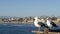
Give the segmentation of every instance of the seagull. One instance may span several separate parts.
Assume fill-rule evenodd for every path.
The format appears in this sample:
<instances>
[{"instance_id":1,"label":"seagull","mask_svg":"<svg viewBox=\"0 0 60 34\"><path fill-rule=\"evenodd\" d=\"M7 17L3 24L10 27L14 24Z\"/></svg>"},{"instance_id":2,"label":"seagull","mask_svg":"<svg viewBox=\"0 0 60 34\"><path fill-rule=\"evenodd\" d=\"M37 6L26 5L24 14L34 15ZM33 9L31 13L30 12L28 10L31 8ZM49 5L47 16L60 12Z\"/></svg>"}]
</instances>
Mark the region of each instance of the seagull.
<instances>
[{"instance_id":1,"label":"seagull","mask_svg":"<svg viewBox=\"0 0 60 34\"><path fill-rule=\"evenodd\" d=\"M35 19L34 24L37 28L38 26L38 30L40 30L40 26L41 27L46 25L42 22L38 22L38 17L33 18Z\"/></svg>"},{"instance_id":2,"label":"seagull","mask_svg":"<svg viewBox=\"0 0 60 34\"><path fill-rule=\"evenodd\" d=\"M38 23L38 17L33 18L35 19L34 24L36 27L40 27L40 25Z\"/></svg>"},{"instance_id":3,"label":"seagull","mask_svg":"<svg viewBox=\"0 0 60 34\"><path fill-rule=\"evenodd\" d=\"M59 34L60 30L60 26L55 24L55 23L51 21L49 20L51 19L47 18L47 22L46 23L49 28L49 31L52 32L58 32L58 34Z\"/></svg>"},{"instance_id":4,"label":"seagull","mask_svg":"<svg viewBox=\"0 0 60 34\"><path fill-rule=\"evenodd\" d=\"M51 22L48 17L46 21L47 26L51 28L52 26Z\"/></svg>"},{"instance_id":5,"label":"seagull","mask_svg":"<svg viewBox=\"0 0 60 34\"><path fill-rule=\"evenodd\" d=\"M46 23L49 28L54 27L59 27L57 25L48 18L47 19Z\"/></svg>"},{"instance_id":6,"label":"seagull","mask_svg":"<svg viewBox=\"0 0 60 34\"><path fill-rule=\"evenodd\" d=\"M53 22L49 20L51 19L47 18L45 23L42 22L44 21L40 22L38 21L38 17L33 18L35 19L34 22L35 27L39 27L38 28L39 31L42 26L43 28L41 31L44 31L44 28L45 27L50 28L49 29L49 31L54 32L60 32L60 27L57 26L59 25L57 25ZM44 26L44 27L43 27L43 26Z\"/></svg>"}]
</instances>

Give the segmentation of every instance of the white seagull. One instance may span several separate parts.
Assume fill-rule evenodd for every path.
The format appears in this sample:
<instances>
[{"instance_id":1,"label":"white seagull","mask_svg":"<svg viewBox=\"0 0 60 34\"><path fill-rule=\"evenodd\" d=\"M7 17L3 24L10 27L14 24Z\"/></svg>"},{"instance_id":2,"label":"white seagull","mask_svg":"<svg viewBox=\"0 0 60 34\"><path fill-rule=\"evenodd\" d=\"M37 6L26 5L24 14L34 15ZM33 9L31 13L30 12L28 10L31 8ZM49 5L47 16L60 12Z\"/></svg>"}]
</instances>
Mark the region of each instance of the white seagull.
<instances>
[{"instance_id":1,"label":"white seagull","mask_svg":"<svg viewBox=\"0 0 60 34\"><path fill-rule=\"evenodd\" d=\"M45 26L45 24L41 22L38 22L38 17L35 17L34 25L39 28L37 29L40 30L40 27Z\"/></svg>"},{"instance_id":2,"label":"white seagull","mask_svg":"<svg viewBox=\"0 0 60 34\"><path fill-rule=\"evenodd\" d=\"M46 21L47 26L51 28L52 26L51 22L48 17Z\"/></svg>"},{"instance_id":3,"label":"white seagull","mask_svg":"<svg viewBox=\"0 0 60 34\"><path fill-rule=\"evenodd\" d=\"M38 23L38 17L33 18L35 19L34 24L36 27L40 27L40 25Z\"/></svg>"},{"instance_id":4,"label":"white seagull","mask_svg":"<svg viewBox=\"0 0 60 34\"><path fill-rule=\"evenodd\" d=\"M60 32L60 27L58 27L53 21L52 23L48 17L45 24L42 22L38 22L38 17L35 17L34 25L39 28L37 29L40 30L40 27L44 26L44 27L48 27L49 29L49 31L54 32ZM41 31L44 30L43 28ZM43 26L41 26L41 25L42 25ZM53 27L53 28L52 29L52 27Z\"/></svg>"},{"instance_id":5,"label":"white seagull","mask_svg":"<svg viewBox=\"0 0 60 34\"><path fill-rule=\"evenodd\" d=\"M47 23L46 21L47 26L51 28L52 27L59 27L57 25L48 18L47 19Z\"/></svg>"}]
</instances>

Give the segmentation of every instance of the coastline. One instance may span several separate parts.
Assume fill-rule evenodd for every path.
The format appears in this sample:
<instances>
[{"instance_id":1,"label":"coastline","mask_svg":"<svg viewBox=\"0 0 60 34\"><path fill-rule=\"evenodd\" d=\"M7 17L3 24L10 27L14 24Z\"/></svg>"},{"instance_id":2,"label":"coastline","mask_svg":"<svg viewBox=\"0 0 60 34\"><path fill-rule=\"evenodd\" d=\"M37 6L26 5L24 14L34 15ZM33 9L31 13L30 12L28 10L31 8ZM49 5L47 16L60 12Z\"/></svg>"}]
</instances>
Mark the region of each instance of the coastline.
<instances>
[{"instance_id":1,"label":"coastline","mask_svg":"<svg viewBox=\"0 0 60 34\"><path fill-rule=\"evenodd\" d=\"M20 24L21 25L22 24L33 25L33 22L0 22L0 24Z\"/></svg>"}]
</instances>

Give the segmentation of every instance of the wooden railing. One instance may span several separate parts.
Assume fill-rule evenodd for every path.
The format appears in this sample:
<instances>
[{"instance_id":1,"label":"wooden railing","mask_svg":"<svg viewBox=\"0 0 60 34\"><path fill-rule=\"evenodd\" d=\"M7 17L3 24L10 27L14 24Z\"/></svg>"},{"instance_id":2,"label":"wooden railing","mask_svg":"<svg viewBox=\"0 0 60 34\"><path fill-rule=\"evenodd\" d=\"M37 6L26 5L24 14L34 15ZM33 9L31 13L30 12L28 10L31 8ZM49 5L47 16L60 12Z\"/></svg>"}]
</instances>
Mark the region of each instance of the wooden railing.
<instances>
[{"instance_id":1,"label":"wooden railing","mask_svg":"<svg viewBox=\"0 0 60 34\"><path fill-rule=\"evenodd\" d=\"M43 32L38 30L37 31L33 30L32 32L38 34L60 34L60 32L49 32L49 29L48 28L44 28L44 31Z\"/></svg>"}]
</instances>

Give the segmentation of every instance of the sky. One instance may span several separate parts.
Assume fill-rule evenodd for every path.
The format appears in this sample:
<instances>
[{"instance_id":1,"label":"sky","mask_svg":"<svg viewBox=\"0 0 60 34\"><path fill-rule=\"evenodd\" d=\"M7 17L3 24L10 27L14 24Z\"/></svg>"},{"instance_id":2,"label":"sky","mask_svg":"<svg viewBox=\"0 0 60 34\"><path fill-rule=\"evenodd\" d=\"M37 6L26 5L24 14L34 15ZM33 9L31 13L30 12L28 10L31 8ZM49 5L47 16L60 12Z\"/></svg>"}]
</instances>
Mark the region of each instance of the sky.
<instances>
[{"instance_id":1,"label":"sky","mask_svg":"<svg viewBox=\"0 0 60 34\"><path fill-rule=\"evenodd\" d=\"M50 16L60 16L60 0L0 0L0 16L13 16L20 17L33 16L38 16L38 17L43 15Z\"/></svg>"}]
</instances>

